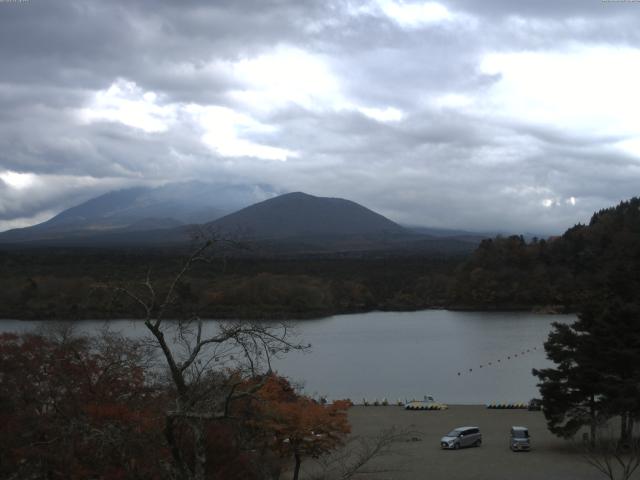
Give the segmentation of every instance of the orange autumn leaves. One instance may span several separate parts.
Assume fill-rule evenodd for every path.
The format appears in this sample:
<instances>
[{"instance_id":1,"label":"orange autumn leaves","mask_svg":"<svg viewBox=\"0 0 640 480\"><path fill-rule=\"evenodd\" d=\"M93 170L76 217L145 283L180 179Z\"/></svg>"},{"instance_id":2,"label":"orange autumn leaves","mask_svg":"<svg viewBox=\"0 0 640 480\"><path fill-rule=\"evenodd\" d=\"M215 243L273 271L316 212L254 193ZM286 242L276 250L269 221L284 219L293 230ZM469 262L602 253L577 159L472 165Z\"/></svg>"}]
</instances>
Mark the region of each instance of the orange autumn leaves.
<instances>
[{"instance_id":1,"label":"orange autumn leaves","mask_svg":"<svg viewBox=\"0 0 640 480\"><path fill-rule=\"evenodd\" d=\"M56 339L38 335L0 334L0 478L41 478L77 480L89 478L112 480L135 478L154 480L166 478L172 460L166 441L164 429L166 412L173 404L174 390L151 372L136 343L114 337ZM347 417L348 401L324 405L297 393L286 379L273 375L243 381L238 372L228 372L235 383L251 394L232 403L230 417L207 424L207 444L211 454L207 466L208 478L217 479L241 478L254 479L263 478L255 466L264 466L269 462L284 468L295 460L297 472L303 458L321 456L341 446L350 429ZM186 458L192 458L193 440L183 427L175 431Z\"/></svg>"},{"instance_id":2,"label":"orange autumn leaves","mask_svg":"<svg viewBox=\"0 0 640 480\"><path fill-rule=\"evenodd\" d=\"M347 415L350 401L338 401L329 405L323 405L308 397L297 394L286 379L273 375L267 378L257 397L244 407L253 409L251 426L269 438L271 448L283 457L297 455L316 458L340 446L350 431Z\"/></svg>"}]
</instances>

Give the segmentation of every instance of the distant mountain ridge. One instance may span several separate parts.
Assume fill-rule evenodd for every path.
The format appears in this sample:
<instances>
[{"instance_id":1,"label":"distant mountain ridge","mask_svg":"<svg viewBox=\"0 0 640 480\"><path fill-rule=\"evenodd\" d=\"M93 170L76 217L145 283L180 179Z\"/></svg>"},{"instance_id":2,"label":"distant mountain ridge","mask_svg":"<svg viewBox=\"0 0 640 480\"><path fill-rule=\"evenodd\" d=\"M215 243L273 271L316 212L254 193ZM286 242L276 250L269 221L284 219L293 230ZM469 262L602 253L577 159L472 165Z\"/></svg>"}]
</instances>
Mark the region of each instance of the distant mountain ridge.
<instances>
[{"instance_id":1,"label":"distant mountain ridge","mask_svg":"<svg viewBox=\"0 0 640 480\"><path fill-rule=\"evenodd\" d=\"M107 193L65 211L48 221L31 227L0 233L0 245L15 247L41 247L146 248L187 247L193 240L194 232L207 232L250 241L252 255L306 255L356 252L392 252L396 254L433 253L470 253L479 242L480 238L460 238L444 235L425 235L403 227L383 216L355 202L341 198L319 197L300 192L287 193L278 196L266 186L224 186L191 182L182 184L170 184L156 188L139 187Z\"/></svg>"},{"instance_id":2,"label":"distant mountain ridge","mask_svg":"<svg viewBox=\"0 0 640 480\"><path fill-rule=\"evenodd\" d=\"M63 240L71 238L91 238L102 235L176 228L182 225L197 224L208 222L275 194L274 190L267 186L212 184L201 182L169 183L159 187L136 187L109 192L66 210L49 220L37 225L0 233L0 242L21 242L55 240Z\"/></svg>"}]
</instances>

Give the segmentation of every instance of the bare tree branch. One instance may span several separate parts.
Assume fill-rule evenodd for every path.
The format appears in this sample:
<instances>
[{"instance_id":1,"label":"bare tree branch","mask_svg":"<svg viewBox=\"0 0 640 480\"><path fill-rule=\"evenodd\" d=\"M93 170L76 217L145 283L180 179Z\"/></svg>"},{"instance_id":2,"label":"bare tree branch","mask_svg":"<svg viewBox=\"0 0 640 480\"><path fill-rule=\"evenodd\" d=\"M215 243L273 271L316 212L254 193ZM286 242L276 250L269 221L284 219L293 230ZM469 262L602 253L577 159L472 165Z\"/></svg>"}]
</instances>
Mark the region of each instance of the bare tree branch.
<instances>
[{"instance_id":1,"label":"bare tree branch","mask_svg":"<svg viewBox=\"0 0 640 480\"><path fill-rule=\"evenodd\" d=\"M402 454L394 448L399 444L421 437L422 433L409 430L400 430L393 427L382 431L374 437L352 437L341 450L330 455L316 459L320 470L311 475L311 480L348 480L357 476L393 472L399 470L383 467L371 467L374 461L390 455Z\"/></svg>"},{"instance_id":2,"label":"bare tree branch","mask_svg":"<svg viewBox=\"0 0 640 480\"><path fill-rule=\"evenodd\" d=\"M280 325L240 322L215 322L213 332L207 332L203 321L198 315L191 313L175 320L165 320L165 316L179 312L178 287L196 263L207 261L209 251L225 242L216 236L205 241L186 258L164 293L160 294L151 278L151 270L147 271L146 279L137 286L144 290L144 294L137 293L133 288L118 286L115 291L126 296L142 308L144 312L144 325L153 337L155 345L160 350L176 393L175 407L166 412L164 435L170 449L175 471L174 477L195 480L204 480L208 453L205 443L206 426L211 422L231 419L231 408L233 403L241 399L253 396L263 387L267 377L261 375L262 358L266 359L267 368L271 371L271 357L293 350L306 350L308 346L298 344L290 340L290 329L285 323ZM193 444L192 465L187 462L176 434L178 426L187 427L192 435ZM168 332L174 332L174 338L167 337Z\"/></svg>"},{"instance_id":3,"label":"bare tree branch","mask_svg":"<svg viewBox=\"0 0 640 480\"><path fill-rule=\"evenodd\" d=\"M609 432L609 434L601 433L598 441L593 444L586 444L578 447L585 461L610 480L628 480L640 466L640 439L636 438L627 443L622 443Z\"/></svg>"}]
</instances>

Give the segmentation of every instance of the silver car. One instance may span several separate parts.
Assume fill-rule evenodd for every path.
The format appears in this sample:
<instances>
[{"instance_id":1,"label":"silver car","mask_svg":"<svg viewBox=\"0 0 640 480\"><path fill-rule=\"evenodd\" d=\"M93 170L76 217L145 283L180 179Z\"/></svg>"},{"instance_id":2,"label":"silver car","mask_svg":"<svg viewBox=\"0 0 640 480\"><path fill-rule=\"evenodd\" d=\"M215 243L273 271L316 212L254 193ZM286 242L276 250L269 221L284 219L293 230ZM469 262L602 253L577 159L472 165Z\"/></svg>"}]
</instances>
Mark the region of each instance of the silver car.
<instances>
[{"instance_id":1,"label":"silver car","mask_svg":"<svg viewBox=\"0 0 640 480\"><path fill-rule=\"evenodd\" d=\"M453 430L441 438L440 444L442 449L458 449L462 447L471 447L469 446L479 447L482 442L482 436L478 427L470 426L460 427Z\"/></svg>"},{"instance_id":2,"label":"silver car","mask_svg":"<svg viewBox=\"0 0 640 480\"><path fill-rule=\"evenodd\" d=\"M510 447L512 451L530 451L530 440L529 433L527 427L519 426L512 426L510 433Z\"/></svg>"}]
</instances>

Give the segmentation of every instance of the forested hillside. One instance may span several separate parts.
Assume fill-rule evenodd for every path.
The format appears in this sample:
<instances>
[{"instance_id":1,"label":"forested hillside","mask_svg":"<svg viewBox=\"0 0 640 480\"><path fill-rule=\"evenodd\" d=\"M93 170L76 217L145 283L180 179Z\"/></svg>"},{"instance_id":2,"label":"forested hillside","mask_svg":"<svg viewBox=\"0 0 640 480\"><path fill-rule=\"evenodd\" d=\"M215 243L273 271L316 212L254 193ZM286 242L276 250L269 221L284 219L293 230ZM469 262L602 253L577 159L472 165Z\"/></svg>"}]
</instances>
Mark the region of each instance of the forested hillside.
<instances>
[{"instance_id":1,"label":"forested hillside","mask_svg":"<svg viewBox=\"0 0 640 480\"><path fill-rule=\"evenodd\" d=\"M544 240L535 239L528 243L520 236L484 240L468 261L464 262L458 269L451 287L449 301L451 305L471 308L554 307L563 310L572 310L586 299L596 296L605 296L613 289L624 292L630 297L637 293L640 285L640 198L634 198L615 207L602 210L593 215L588 225L579 224L568 230L561 236Z\"/></svg>"}]
</instances>

